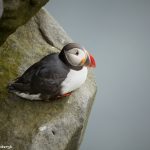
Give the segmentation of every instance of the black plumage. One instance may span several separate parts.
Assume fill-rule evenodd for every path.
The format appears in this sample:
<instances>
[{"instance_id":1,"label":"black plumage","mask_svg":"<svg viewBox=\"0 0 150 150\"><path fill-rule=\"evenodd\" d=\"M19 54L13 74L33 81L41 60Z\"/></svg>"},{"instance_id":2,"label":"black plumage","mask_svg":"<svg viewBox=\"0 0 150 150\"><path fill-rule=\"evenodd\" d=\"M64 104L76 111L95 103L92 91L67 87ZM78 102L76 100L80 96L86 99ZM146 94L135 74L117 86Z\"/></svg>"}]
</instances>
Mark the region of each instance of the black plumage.
<instances>
[{"instance_id":1,"label":"black plumage","mask_svg":"<svg viewBox=\"0 0 150 150\"><path fill-rule=\"evenodd\" d=\"M41 94L41 99L50 98L52 98L59 95L60 93L61 88L61 84L65 79L70 69L69 68L60 58L59 60L59 53L53 53L55 54L50 54L46 56L38 62L34 64L26 70L22 76L18 78L17 78L15 82L9 86L9 91L12 92L19 91L20 93L35 94Z\"/></svg>"}]
</instances>

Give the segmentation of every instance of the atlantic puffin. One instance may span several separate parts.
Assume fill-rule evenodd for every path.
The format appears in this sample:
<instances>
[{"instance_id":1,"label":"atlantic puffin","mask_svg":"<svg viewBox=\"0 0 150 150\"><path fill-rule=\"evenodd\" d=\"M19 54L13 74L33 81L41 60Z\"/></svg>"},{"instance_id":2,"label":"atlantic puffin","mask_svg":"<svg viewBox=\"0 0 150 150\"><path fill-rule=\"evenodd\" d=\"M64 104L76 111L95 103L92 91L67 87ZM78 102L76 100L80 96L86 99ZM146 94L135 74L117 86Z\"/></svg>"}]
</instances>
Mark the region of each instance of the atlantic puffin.
<instances>
[{"instance_id":1,"label":"atlantic puffin","mask_svg":"<svg viewBox=\"0 0 150 150\"><path fill-rule=\"evenodd\" d=\"M31 66L24 72L22 76L18 77L14 82L9 85L8 84L8 88L9 92L13 93L22 98L30 100L47 100L64 97L64 96L68 96L72 93L71 92L79 88L85 81L87 77L87 73L88 71L87 67L96 67L96 64L94 59L93 56L88 53L83 47L76 43L70 43L66 45L65 45L61 51L60 53L53 53L46 56Z\"/></svg>"}]
</instances>

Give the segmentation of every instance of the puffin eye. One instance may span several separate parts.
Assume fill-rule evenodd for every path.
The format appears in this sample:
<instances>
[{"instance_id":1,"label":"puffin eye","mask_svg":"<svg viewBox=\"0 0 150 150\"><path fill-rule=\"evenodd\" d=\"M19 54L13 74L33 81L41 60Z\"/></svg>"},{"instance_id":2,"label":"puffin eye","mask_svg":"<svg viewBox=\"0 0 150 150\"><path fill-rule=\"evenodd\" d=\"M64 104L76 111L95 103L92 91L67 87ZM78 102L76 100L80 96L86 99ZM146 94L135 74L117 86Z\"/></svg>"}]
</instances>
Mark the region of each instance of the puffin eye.
<instances>
[{"instance_id":1,"label":"puffin eye","mask_svg":"<svg viewBox=\"0 0 150 150\"><path fill-rule=\"evenodd\" d=\"M74 54L79 55L79 51L75 51L77 52Z\"/></svg>"}]
</instances>

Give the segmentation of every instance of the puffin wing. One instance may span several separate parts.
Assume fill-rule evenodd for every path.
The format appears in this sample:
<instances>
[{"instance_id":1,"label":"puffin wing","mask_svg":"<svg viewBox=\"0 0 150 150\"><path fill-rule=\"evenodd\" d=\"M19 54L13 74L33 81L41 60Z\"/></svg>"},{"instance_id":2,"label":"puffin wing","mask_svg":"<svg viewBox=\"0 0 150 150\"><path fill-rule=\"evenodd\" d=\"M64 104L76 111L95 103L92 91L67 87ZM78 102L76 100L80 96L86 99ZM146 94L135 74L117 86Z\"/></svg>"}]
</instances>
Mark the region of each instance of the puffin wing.
<instances>
[{"instance_id":1,"label":"puffin wing","mask_svg":"<svg viewBox=\"0 0 150 150\"><path fill-rule=\"evenodd\" d=\"M41 66L39 62L36 63L31 66L24 72L22 76L18 77L15 82L16 83L27 83L31 82L31 80L34 74L38 69L39 67L40 69L40 65Z\"/></svg>"},{"instance_id":2,"label":"puffin wing","mask_svg":"<svg viewBox=\"0 0 150 150\"><path fill-rule=\"evenodd\" d=\"M27 83L31 82L31 78L32 80L34 73L35 75L35 71L36 73L38 69L39 70L44 64L49 62L50 61L51 63L51 59L53 61L52 57L53 58L55 58L56 59L58 55L58 53L53 53L55 54L50 54L46 56L39 61L30 66L23 74L23 75L16 79L15 82L16 83Z\"/></svg>"},{"instance_id":3,"label":"puffin wing","mask_svg":"<svg viewBox=\"0 0 150 150\"><path fill-rule=\"evenodd\" d=\"M35 73L32 79L31 84L32 93L39 93L43 95L48 95L49 97L53 97L59 95L61 90L61 84L65 79L67 76L67 72L68 74L67 70L69 69L66 69L61 66L58 67L58 65L54 65L52 66L48 64L48 65L43 66L42 68Z\"/></svg>"},{"instance_id":4,"label":"puffin wing","mask_svg":"<svg viewBox=\"0 0 150 150\"><path fill-rule=\"evenodd\" d=\"M44 63L48 61L52 56L53 55L58 55L56 54L50 54L46 56L39 61L29 67L22 75L22 76L19 77L14 80L14 82L9 85L8 86L9 91L11 92L15 91L27 93L30 93L31 89L31 81L35 73L42 67Z\"/></svg>"},{"instance_id":5,"label":"puffin wing","mask_svg":"<svg viewBox=\"0 0 150 150\"><path fill-rule=\"evenodd\" d=\"M15 91L20 92L29 93L31 87L30 86L31 81L34 74L39 67L40 69L40 65L38 61L37 63L34 64L27 69L23 74L23 75L17 78L16 78L14 82L8 85L8 88L9 92L13 92Z\"/></svg>"}]
</instances>

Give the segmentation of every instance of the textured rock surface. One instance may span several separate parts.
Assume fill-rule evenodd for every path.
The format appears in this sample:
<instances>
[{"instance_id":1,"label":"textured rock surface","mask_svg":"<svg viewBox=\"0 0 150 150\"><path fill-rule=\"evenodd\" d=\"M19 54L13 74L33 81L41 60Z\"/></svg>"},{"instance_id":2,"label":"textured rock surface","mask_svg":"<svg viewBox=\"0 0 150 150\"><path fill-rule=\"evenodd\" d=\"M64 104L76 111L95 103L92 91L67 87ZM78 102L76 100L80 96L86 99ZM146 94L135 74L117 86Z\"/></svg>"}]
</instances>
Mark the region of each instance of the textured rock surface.
<instances>
[{"instance_id":1,"label":"textured rock surface","mask_svg":"<svg viewBox=\"0 0 150 150\"><path fill-rule=\"evenodd\" d=\"M16 29L20 26L27 22L33 15L37 13L42 6L46 4L45 3L49 0L5 0L3 1L4 11L2 17L0 20L0 45L4 42L11 33L15 32Z\"/></svg>"},{"instance_id":2,"label":"textured rock surface","mask_svg":"<svg viewBox=\"0 0 150 150\"><path fill-rule=\"evenodd\" d=\"M76 91L69 97L57 100L51 102L37 101L28 101L7 93L6 87L8 83L22 73L32 64L38 60L44 55L50 53L57 52L67 43L72 41L65 32L52 17L48 15L46 11L42 9L42 10L25 25L17 29L16 32L9 36L7 40L0 48L0 108L0 145L12 145L13 149L18 150L77 150L82 140L83 135L86 125L88 117L95 95L96 91L96 87L93 75L91 70L89 70L88 78L85 84L81 88Z\"/></svg>"}]
</instances>

